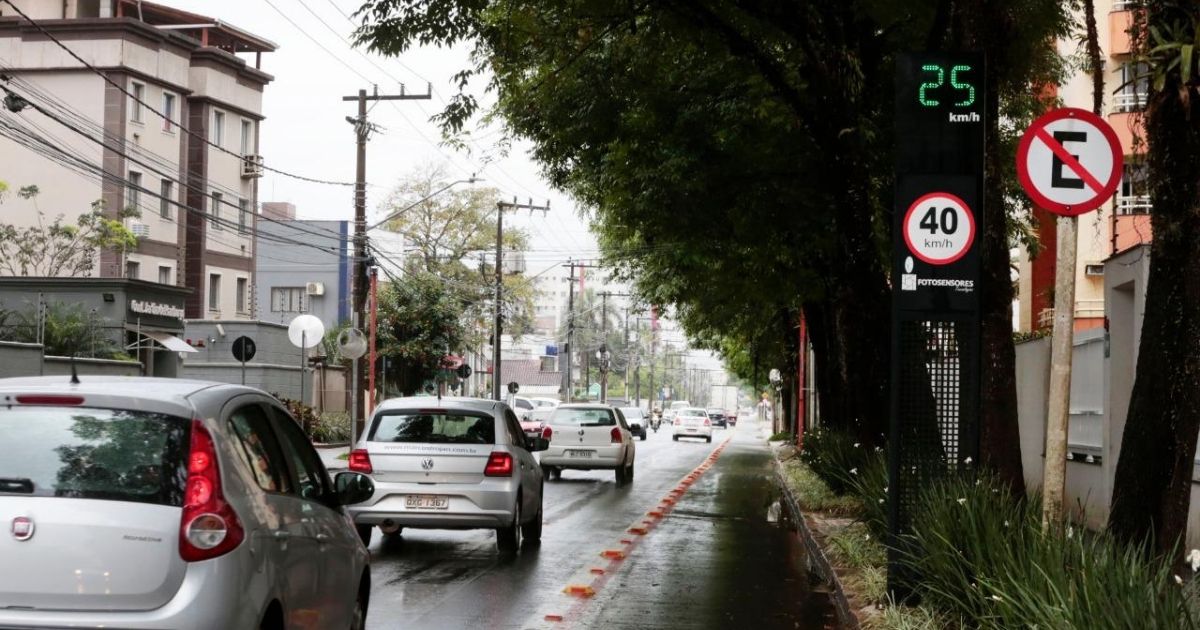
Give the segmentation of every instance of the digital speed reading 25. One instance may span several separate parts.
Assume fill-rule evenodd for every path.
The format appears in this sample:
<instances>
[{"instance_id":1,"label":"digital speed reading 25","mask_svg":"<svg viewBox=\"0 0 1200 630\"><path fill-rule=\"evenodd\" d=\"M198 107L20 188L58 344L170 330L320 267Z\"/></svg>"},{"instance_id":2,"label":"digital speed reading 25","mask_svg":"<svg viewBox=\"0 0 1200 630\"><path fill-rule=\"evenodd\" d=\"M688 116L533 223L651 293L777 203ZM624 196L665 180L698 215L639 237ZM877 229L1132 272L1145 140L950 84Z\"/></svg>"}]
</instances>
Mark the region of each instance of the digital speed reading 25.
<instances>
[{"instance_id":1,"label":"digital speed reading 25","mask_svg":"<svg viewBox=\"0 0 1200 630\"><path fill-rule=\"evenodd\" d=\"M917 101L922 108L949 108L949 122L978 122L980 118L977 112L955 113L954 109L969 109L974 105L976 98L975 74L973 66L968 64L947 64L927 63L920 66L920 76L921 82L916 93Z\"/></svg>"}]
</instances>

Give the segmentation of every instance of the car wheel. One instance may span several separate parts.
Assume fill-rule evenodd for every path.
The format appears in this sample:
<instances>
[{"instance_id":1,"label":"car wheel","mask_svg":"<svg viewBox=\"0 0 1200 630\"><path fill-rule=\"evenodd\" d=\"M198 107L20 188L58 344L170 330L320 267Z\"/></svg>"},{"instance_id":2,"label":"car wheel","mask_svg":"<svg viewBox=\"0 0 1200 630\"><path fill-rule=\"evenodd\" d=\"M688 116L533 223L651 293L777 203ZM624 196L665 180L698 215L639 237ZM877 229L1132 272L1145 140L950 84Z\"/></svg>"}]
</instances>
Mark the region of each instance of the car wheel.
<instances>
[{"instance_id":1,"label":"car wheel","mask_svg":"<svg viewBox=\"0 0 1200 630\"><path fill-rule=\"evenodd\" d=\"M506 527L497 528L497 544L499 551L507 553L514 553L520 548L522 536L521 517L521 497L518 497L517 501L514 507L514 517L511 525Z\"/></svg>"},{"instance_id":2,"label":"car wheel","mask_svg":"<svg viewBox=\"0 0 1200 630\"><path fill-rule=\"evenodd\" d=\"M553 468L548 466L541 466L541 470L543 475L544 480L553 480Z\"/></svg>"},{"instance_id":3,"label":"car wheel","mask_svg":"<svg viewBox=\"0 0 1200 630\"><path fill-rule=\"evenodd\" d=\"M627 475L627 467L623 465L615 469L615 474L616 482L618 486L624 485L628 482Z\"/></svg>"},{"instance_id":4,"label":"car wheel","mask_svg":"<svg viewBox=\"0 0 1200 630\"><path fill-rule=\"evenodd\" d=\"M648 436L646 431L644 430L643 430L640 435L640 439L644 441L646 440Z\"/></svg>"},{"instance_id":5,"label":"car wheel","mask_svg":"<svg viewBox=\"0 0 1200 630\"><path fill-rule=\"evenodd\" d=\"M628 483L632 483L634 476L634 463L635 462L631 461L628 466L626 475L626 479Z\"/></svg>"},{"instance_id":6,"label":"car wheel","mask_svg":"<svg viewBox=\"0 0 1200 630\"><path fill-rule=\"evenodd\" d=\"M711 443L712 441L712 436L710 435L706 437L706 442Z\"/></svg>"},{"instance_id":7,"label":"car wheel","mask_svg":"<svg viewBox=\"0 0 1200 630\"><path fill-rule=\"evenodd\" d=\"M372 534L373 526L369 525L356 525L357 532L364 546L369 546Z\"/></svg>"},{"instance_id":8,"label":"car wheel","mask_svg":"<svg viewBox=\"0 0 1200 630\"><path fill-rule=\"evenodd\" d=\"M672 438L674 441L678 441L679 440L679 436L677 435L673 435Z\"/></svg>"},{"instance_id":9,"label":"car wheel","mask_svg":"<svg viewBox=\"0 0 1200 630\"><path fill-rule=\"evenodd\" d=\"M540 543L542 533L543 515L543 500L539 502L537 514L529 523L522 525L522 534L525 545Z\"/></svg>"},{"instance_id":10,"label":"car wheel","mask_svg":"<svg viewBox=\"0 0 1200 630\"><path fill-rule=\"evenodd\" d=\"M368 598L369 588L365 592L361 584L356 598L351 620L350 630L365 630L368 607Z\"/></svg>"}]
</instances>

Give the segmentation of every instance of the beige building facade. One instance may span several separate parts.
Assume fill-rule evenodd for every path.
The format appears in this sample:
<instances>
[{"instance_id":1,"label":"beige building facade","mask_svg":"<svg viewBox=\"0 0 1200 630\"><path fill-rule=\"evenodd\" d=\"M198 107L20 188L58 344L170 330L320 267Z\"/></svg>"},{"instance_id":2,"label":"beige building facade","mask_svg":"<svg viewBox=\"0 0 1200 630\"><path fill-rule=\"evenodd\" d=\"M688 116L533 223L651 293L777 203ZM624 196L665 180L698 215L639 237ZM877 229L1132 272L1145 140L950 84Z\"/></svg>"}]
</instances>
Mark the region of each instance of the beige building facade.
<instances>
[{"instance_id":1,"label":"beige building facade","mask_svg":"<svg viewBox=\"0 0 1200 630\"><path fill-rule=\"evenodd\" d=\"M275 50L274 44L212 18L137 0L16 0L17 7L35 21L31 24L6 5L0 11L0 68L12 79L4 85L31 105L18 111L0 111L7 132L0 139L0 172L11 187L37 185L40 195L28 201L11 195L4 203L4 222L24 227L62 215L68 224L100 199L106 215L115 217L120 209L135 207L141 214L124 222L139 237L136 250L98 252L94 276L124 277L190 288L186 309L188 318L249 319L254 317L255 234L261 161L258 145L263 89L273 78L260 69L262 53Z\"/></svg>"}]
</instances>

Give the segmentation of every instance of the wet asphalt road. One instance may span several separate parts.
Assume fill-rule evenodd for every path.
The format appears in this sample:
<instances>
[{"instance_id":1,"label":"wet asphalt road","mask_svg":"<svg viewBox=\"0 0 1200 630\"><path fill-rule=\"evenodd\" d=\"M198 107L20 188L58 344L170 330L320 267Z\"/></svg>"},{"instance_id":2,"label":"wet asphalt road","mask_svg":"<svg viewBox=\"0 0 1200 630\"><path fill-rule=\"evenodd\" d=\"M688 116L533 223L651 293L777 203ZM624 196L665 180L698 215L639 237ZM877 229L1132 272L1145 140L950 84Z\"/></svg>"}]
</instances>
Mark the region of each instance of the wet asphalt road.
<instances>
[{"instance_id":1,"label":"wet asphalt road","mask_svg":"<svg viewBox=\"0 0 1200 630\"><path fill-rule=\"evenodd\" d=\"M755 425L716 431L712 445L696 440L672 441L667 427L638 442L634 483L618 488L612 471L566 471L561 480L546 483L543 542L508 558L497 553L493 531L406 530L401 537L383 537L377 529L369 547L372 557L372 590L368 629L417 628L643 628L666 629L731 628L824 628L828 605L822 595L810 593L803 548L784 513L781 517L770 454ZM630 535L626 528L637 526L684 477L698 467L732 434L721 454L644 536ZM588 585L595 591L591 598L563 593L568 585ZM622 550L627 556L617 561L600 557L605 550Z\"/></svg>"}]
</instances>

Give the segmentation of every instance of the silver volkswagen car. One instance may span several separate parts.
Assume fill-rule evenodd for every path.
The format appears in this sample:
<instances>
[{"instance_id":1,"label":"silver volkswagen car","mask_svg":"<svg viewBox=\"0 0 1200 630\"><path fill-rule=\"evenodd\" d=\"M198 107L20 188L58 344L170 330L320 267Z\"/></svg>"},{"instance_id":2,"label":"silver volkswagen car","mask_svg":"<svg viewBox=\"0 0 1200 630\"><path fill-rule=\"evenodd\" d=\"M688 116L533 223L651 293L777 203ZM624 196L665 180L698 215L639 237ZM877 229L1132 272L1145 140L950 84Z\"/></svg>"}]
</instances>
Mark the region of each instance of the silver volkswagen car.
<instances>
[{"instance_id":1,"label":"silver volkswagen car","mask_svg":"<svg viewBox=\"0 0 1200 630\"><path fill-rule=\"evenodd\" d=\"M358 473L341 473L332 484L309 440L276 399L254 388L178 379L83 376L77 384L64 377L0 379L0 628L79 627L203 629L222 628L363 628L370 591L368 557L343 506L371 495L370 479Z\"/></svg>"},{"instance_id":2,"label":"silver volkswagen car","mask_svg":"<svg viewBox=\"0 0 1200 630\"><path fill-rule=\"evenodd\" d=\"M364 543L369 542L373 526L378 526L385 535L397 535L405 528L458 529L495 529L500 551L516 551L524 543L538 543L542 534L543 475L532 452L545 449L544 439L526 437L512 409L503 402L482 399L415 397L386 400L376 409L364 435L350 454L349 469L371 475L375 490L369 500L349 507Z\"/></svg>"}]
</instances>

